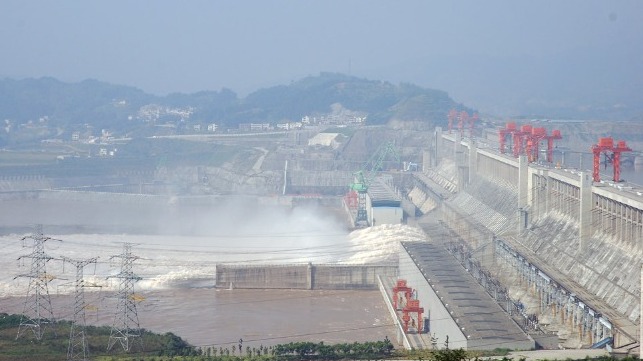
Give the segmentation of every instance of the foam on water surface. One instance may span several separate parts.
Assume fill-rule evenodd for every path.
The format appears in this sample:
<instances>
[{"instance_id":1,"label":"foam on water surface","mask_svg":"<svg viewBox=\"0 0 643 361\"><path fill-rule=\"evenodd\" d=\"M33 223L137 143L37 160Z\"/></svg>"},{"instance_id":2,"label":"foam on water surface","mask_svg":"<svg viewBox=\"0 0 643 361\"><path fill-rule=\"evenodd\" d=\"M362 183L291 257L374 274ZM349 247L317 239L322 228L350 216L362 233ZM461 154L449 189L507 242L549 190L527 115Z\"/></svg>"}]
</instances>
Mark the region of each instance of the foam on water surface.
<instances>
[{"instance_id":1,"label":"foam on water surface","mask_svg":"<svg viewBox=\"0 0 643 361\"><path fill-rule=\"evenodd\" d=\"M62 256L74 259L87 259L98 256L97 265L88 265L84 270L84 279L88 290L115 290L118 286L118 279L114 277L119 273L123 243L132 243L132 255L136 257L133 263L133 273L143 278L135 286L140 289L148 290L171 288L211 280L213 285L217 263L269 263L274 264L317 263L335 264L396 263L400 241L422 241L426 237L421 229L405 225L380 225L350 232L326 231L315 229L308 231L281 232L275 233L201 236L165 235L89 234L46 235L61 242L52 240L45 242L45 253L54 258L46 263L46 271L53 278L48 287L51 294L63 294L74 292L75 269L71 264L62 262ZM32 253L32 243L28 241L24 244L19 240L26 235L13 234L0 237L0 243L4 250L0 258L3 270L0 280L0 297L19 296L27 293L30 277L19 277L31 273L31 257L18 258Z\"/></svg>"}]
</instances>

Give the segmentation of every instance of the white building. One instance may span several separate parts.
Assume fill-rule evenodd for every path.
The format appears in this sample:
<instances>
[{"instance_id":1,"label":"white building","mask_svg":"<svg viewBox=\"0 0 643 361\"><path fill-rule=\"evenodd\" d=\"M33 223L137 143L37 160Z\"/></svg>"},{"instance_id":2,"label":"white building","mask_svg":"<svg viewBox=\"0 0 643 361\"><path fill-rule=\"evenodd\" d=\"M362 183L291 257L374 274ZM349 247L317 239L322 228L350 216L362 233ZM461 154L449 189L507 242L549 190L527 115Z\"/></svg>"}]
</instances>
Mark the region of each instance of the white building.
<instances>
[{"instance_id":1,"label":"white building","mask_svg":"<svg viewBox=\"0 0 643 361\"><path fill-rule=\"evenodd\" d=\"M337 138L341 134L337 133L319 133L314 136L308 140L308 146L323 146L330 147L336 149L339 147L340 143Z\"/></svg>"}]
</instances>

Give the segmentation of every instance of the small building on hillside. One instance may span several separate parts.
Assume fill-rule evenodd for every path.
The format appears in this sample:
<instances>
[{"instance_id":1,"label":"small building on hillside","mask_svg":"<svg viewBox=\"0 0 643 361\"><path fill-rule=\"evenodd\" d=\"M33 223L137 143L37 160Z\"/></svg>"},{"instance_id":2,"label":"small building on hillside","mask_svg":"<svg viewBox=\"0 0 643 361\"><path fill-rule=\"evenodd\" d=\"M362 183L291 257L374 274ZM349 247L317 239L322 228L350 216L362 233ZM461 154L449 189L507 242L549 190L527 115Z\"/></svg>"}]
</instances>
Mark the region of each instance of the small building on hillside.
<instances>
[{"instance_id":1,"label":"small building on hillside","mask_svg":"<svg viewBox=\"0 0 643 361\"><path fill-rule=\"evenodd\" d=\"M314 136L308 140L308 146L321 146L330 147L333 149L337 149L340 145L339 136L341 135L338 133L319 133Z\"/></svg>"}]
</instances>

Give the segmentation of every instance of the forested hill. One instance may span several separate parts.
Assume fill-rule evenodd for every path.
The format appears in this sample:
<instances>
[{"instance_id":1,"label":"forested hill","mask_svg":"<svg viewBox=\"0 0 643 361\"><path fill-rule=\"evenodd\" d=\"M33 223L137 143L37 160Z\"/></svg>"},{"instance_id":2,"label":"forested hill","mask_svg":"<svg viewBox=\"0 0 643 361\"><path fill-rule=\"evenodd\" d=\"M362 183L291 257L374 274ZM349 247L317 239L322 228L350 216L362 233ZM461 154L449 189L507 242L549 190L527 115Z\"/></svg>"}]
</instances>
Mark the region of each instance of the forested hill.
<instances>
[{"instance_id":1,"label":"forested hill","mask_svg":"<svg viewBox=\"0 0 643 361\"><path fill-rule=\"evenodd\" d=\"M443 91L423 88L410 84L395 85L388 82L362 79L339 74L323 73L318 76L305 78L289 85L285 85L259 90L247 96L240 104L241 114L257 112L259 119L263 118L271 120L288 119L296 120L305 114L328 113L332 104L340 104L347 109L367 113L369 124L383 124L393 119L439 123L444 121L449 110L454 107L460 107Z\"/></svg>"},{"instance_id":2,"label":"forested hill","mask_svg":"<svg viewBox=\"0 0 643 361\"><path fill-rule=\"evenodd\" d=\"M83 124L115 131L134 131L145 123L164 123L180 121L185 123L202 124L214 123L224 128L237 128L238 124L251 122L272 123L288 121L298 121L305 115L327 114L338 108L367 114L367 124L383 124L393 119L426 122L428 126L443 125L448 111L453 107L464 109L450 98L446 92L423 88L410 84L395 85L388 82L363 79L339 74L323 73L317 76L311 76L289 84L262 89L241 98L231 90L206 91L189 94L171 94L164 97L154 96L132 87L110 84L94 80L88 80L77 83L65 83L52 78L28 79L20 80L0 79L0 120L13 125L42 122L65 129Z\"/></svg>"}]
</instances>

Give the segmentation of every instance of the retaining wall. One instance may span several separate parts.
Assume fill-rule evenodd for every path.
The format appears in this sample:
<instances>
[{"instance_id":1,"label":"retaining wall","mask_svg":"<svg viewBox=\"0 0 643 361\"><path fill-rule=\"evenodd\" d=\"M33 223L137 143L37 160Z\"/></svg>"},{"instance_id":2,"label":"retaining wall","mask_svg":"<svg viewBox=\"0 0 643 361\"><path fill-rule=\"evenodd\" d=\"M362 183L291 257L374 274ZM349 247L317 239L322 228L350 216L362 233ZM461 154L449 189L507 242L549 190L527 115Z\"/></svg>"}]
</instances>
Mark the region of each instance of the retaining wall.
<instances>
[{"instance_id":1,"label":"retaining wall","mask_svg":"<svg viewBox=\"0 0 643 361\"><path fill-rule=\"evenodd\" d=\"M324 265L303 264L299 265L216 265L216 287L226 288L230 287L235 288L290 289L317 289L340 290L355 289L374 290L378 289L378 276L387 277L397 277L397 266L383 265Z\"/></svg>"}]
</instances>

